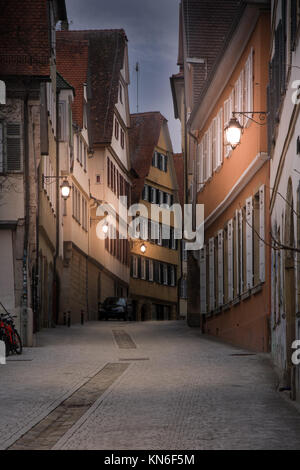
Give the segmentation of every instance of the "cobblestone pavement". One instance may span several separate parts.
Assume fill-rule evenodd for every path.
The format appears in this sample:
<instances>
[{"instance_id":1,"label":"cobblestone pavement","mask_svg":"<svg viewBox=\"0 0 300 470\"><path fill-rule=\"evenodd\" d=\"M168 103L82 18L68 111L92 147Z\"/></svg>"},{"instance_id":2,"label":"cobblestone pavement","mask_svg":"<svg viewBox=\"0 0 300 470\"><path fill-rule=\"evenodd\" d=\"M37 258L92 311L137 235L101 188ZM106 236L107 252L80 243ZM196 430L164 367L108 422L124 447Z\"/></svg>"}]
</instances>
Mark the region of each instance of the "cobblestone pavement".
<instances>
[{"instance_id":1,"label":"cobblestone pavement","mask_svg":"<svg viewBox=\"0 0 300 470\"><path fill-rule=\"evenodd\" d=\"M158 450L235 449L300 449L300 415L293 405L282 399L276 389L277 380L266 355L239 355L247 352L203 336L195 329L190 329L182 322L137 323L103 322L52 330L46 330L38 335L38 347L25 350L25 354L19 359L0 367L0 447L8 448L23 435L40 422L39 427L57 413L56 409L72 395L76 399L80 387L87 383L109 363L129 364L108 389L98 397L75 423L71 419L64 435L54 430L49 442L53 443L53 434L58 436L53 449L103 449L107 450L130 449ZM126 338L126 349L116 337L116 329L120 338Z\"/></svg>"}]
</instances>

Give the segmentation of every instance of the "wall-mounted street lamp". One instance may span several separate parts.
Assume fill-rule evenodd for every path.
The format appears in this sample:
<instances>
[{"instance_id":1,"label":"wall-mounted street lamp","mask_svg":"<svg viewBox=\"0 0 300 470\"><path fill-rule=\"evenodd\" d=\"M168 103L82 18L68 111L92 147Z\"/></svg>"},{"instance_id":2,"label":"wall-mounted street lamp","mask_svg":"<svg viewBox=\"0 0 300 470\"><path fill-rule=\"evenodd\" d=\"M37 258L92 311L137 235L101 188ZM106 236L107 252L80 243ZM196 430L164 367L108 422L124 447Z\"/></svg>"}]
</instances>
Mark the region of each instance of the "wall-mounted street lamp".
<instances>
[{"instance_id":1,"label":"wall-mounted street lamp","mask_svg":"<svg viewBox=\"0 0 300 470\"><path fill-rule=\"evenodd\" d=\"M244 129L242 125L241 125L235 115L241 115L246 117L257 124L261 126L266 125L265 119L266 119L267 112L263 111L255 112L251 112L233 112L232 117L229 122L225 129L225 133L226 139L228 144L234 149L239 145L241 141L241 137ZM254 114L259 115L260 122L254 119L249 115Z\"/></svg>"},{"instance_id":2,"label":"wall-mounted street lamp","mask_svg":"<svg viewBox=\"0 0 300 470\"><path fill-rule=\"evenodd\" d=\"M145 244L143 242L140 248L140 250L144 255L147 249Z\"/></svg>"},{"instance_id":3,"label":"wall-mounted street lamp","mask_svg":"<svg viewBox=\"0 0 300 470\"><path fill-rule=\"evenodd\" d=\"M71 189L71 187L68 181L68 180L65 179L62 184L61 187L61 192L62 196L65 200L69 198Z\"/></svg>"},{"instance_id":4,"label":"wall-mounted street lamp","mask_svg":"<svg viewBox=\"0 0 300 470\"><path fill-rule=\"evenodd\" d=\"M109 227L108 222L107 222L103 225L102 230L104 234L107 234L108 233Z\"/></svg>"},{"instance_id":5,"label":"wall-mounted street lamp","mask_svg":"<svg viewBox=\"0 0 300 470\"><path fill-rule=\"evenodd\" d=\"M62 176L48 176L42 175L42 186L44 186L46 180L56 180L63 179L63 181L61 187L61 194L64 200L66 200L68 199L70 195L71 187L66 177Z\"/></svg>"}]
</instances>

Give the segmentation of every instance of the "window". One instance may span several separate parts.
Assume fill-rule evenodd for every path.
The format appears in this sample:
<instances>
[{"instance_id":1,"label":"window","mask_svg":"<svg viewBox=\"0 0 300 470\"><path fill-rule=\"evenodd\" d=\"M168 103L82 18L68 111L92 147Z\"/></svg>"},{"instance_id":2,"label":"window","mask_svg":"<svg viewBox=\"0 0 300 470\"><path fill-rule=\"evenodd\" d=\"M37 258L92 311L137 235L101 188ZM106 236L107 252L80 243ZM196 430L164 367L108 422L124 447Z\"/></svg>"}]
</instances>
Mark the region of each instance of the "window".
<instances>
[{"instance_id":1,"label":"window","mask_svg":"<svg viewBox=\"0 0 300 470\"><path fill-rule=\"evenodd\" d=\"M180 298L185 299L187 299L187 280L185 279L181 279L180 286Z\"/></svg>"},{"instance_id":2,"label":"window","mask_svg":"<svg viewBox=\"0 0 300 470\"><path fill-rule=\"evenodd\" d=\"M244 111L252 113L253 109L253 49L251 49L251 51L245 65L244 80ZM249 125L251 121L249 118L245 117L245 126Z\"/></svg>"},{"instance_id":3,"label":"window","mask_svg":"<svg viewBox=\"0 0 300 470\"><path fill-rule=\"evenodd\" d=\"M133 273L133 277L136 278L138 278L138 257L134 256L132 258L133 266L133 270L132 268Z\"/></svg>"},{"instance_id":4,"label":"window","mask_svg":"<svg viewBox=\"0 0 300 470\"><path fill-rule=\"evenodd\" d=\"M228 269L227 276L227 284L228 288L227 297L228 301L231 301L233 298L233 244L233 220L228 221L227 230L227 271Z\"/></svg>"},{"instance_id":5,"label":"window","mask_svg":"<svg viewBox=\"0 0 300 470\"><path fill-rule=\"evenodd\" d=\"M80 140L80 147L79 160L81 165L82 165L83 159L83 143L81 138Z\"/></svg>"},{"instance_id":6,"label":"window","mask_svg":"<svg viewBox=\"0 0 300 470\"><path fill-rule=\"evenodd\" d=\"M4 170L4 127L3 122L0 121L0 172L1 174Z\"/></svg>"},{"instance_id":7,"label":"window","mask_svg":"<svg viewBox=\"0 0 300 470\"><path fill-rule=\"evenodd\" d=\"M154 278L154 264L153 260L149 260L149 281L152 282L153 282Z\"/></svg>"},{"instance_id":8,"label":"window","mask_svg":"<svg viewBox=\"0 0 300 470\"><path fill-rule=\"evenodd\" d=\"M111 159L107 158L107 184L110 189L111 185L111 175L110 164L110 160Z\"/></svg>"},{"instance_id":9,"label":"window","mask_svg":"<svg viewBox=\"0 0 300 470\"><path fill-rule=\"evenodd\" d=\"M84 169L86 172L87 166L87 148L85 144L83 144L84 156L84 161L83 166L84 164Z\"/></svg>"},{"instance_id":10,"label":"window","mask_svg":"<svg viewBox=\"0 0 300 470\"><path fill-rule=\"evenodd\" d=\"M117 119L115 117L115 136L116 140L119 140L119 123Z\"/></svg>"},{"instance_id":11,"label":"window","mask_svg":"<svg viewBox=\"0 0 300 470\"><path fill-rule=\"evenodd\" d=\"M85 100L83 107L83 125L86 130L87 128L87 104Z\"/></svg>"},{"instance_id":12,"label":"window","mask_svg":"<svg viewBox=\"0 0 300 470\"><path fill-rule=\"evenodd\" d=\"M224 129L229 123L229 122L232 117L233 107L233 100L234 96L232 91L228 99L224 103ZM232 150L231 146L227 143L226 138L224 138L224 149L225 157L229 158L230 154L231 156Z\"/></svg>"},{"instance_id":13,"label":"window","mask_svg":"<svg viewBox=\"0 0 300 470\"><path fill-rule=\"evenodd\" d=\"M151 198L150 202L154 204L158 203L157 202L157 198L156 196L157 194L157 190L155 188L151 187Z\"/></svg>"},{"instance_id":14,"label":"window","mask_svg":"<svg viewBox=\"0 0 300 470\"><path fill-rule=\"evenodd\" d=\"M217 118L214 118L212 124L212 155L213 171L216 171L218 165L217 158Z\"/></svg>"},{"instance_id":15,"label":"window","mask_svg":"<svg viewBox=\"0 0 300 470\"><path fill-rule=\"evenodd\" d=\"M121 145L122 149L124 149L125 143L125 135L123 129L121 129Z\"/></svg>"},{"instance_id":16,"label":"window","mask_svg":"<svg viewBox=\"0 0 300 470\"><path fill-rule=\"evenodd\" d=\"M73 216L78 223L80 223L81 209L81 196L80 192L76 187L74 184L72 187L72 197L73 199L72 204Z\"/></svg>"},{"instance_id":17,"label":"window","mask_svg":"<svg viewBox=\"0 0 300 470\"><path fill-rule=\"evenodd\" d=\"M215 242L213 237L209 241L209 310L212 311L215 309Z\"/></svg>"},{"instance_id":18,"label":"window","mask_svg":"<svg viewBox=\"0 0 300 470\"><path fill-rule=\"evenodd\" d=\"M218 233L218 306L222 306L224 302L224 234L222 229Z\"/></svg>"},{"instance_id":19,"label":"window","mask_svg":"<svg viewBox=\"0 0 300 470\"><path fill-rule=\"evenodd\" d=\"M6 85L4 81L0 80L0 104L1 104L5 105L6 103Z\"/></svg>"},{"instance_id":20,"label":"window","mask_svg":"<svg viewBox=\"0 0 300 470\"><path fill-rule=\"evenodd\" d=\"M0 172L10 173L11 172L18 172L22 171L21 150L21 123L4 123L3 120L0 124Z\"/></svg>"},{"instance_id":21,"label":"window","mask_svg":"<svg viewBox=\"0 0 300 470\"><path fill-rule=\"evenodd\" d=\"M141 278L142 280L146 280L146 258L141 258Z\"/></svg>"},{"instance_id":22,"label":"window","mask_svg":"<svg viewBox=\"0 0 300 470\"><path fill-rule=\"evenodd\" d=\"M142 199L146 201L149 201L149 186L147 185L145 185L143 190Z\"/></svg>"},{"instance_id":23,"label":"window","mask_svg":"<svg viewBox=\"0 0 300 470\"><path fill-rule=\"evenodd\" d=\"M203 185L203 142L202 140L198 146L197 159L197 190L199 191L202 189Z\"/></svg>"},{"instance_id":24,"label":"window","mask_svg":"<svg viewBox=\"0 0 300 470\"><path fill-rule=\"evenodd\" d=\"M164 285L168 285L168 267L165 263L163 266L163 283Z\"/></svg>"},{"instance_id":25,"label":"window","mask_svg":"<svg viewBox=\"0 0 300 470\"><path fill-rule=\"evenodd\" d=\"M120 84L119 89L119 91L120 103L123 104L123 89L122 84Z\"/></svg>"},{"instance_id":26,"label":"window","mask_svg":"<svg viewBox=\"0 0 300 470\"><path fill-rule=\"evenodd\" d=\"M203 141L203 174L204 182L206 182L207 181L209 177L208 176L209 171L208 168L208 134L207 132L204 136Z\"/></svg>"},{"instance_id":27,"label":"window","mask_svg":"<svg viewBox=\"0 0 300 470\"><path fill-rule=\"evenodd\" d=\"M66 103L64 102L59 102L59 106L58 123L58 139L61 141L65 141L66 139Z\"/></svg>"},{"instance_id":28,"label":"window","mask_svg":"<svg viewBox=\"0 0 300 470\"><path fill-rule=\"evenodd\" d=\"M167 156L162 154L159 154L160 158L160 162L159 167L162 171L167 172Z\"/></svg>"},{"instance_id":29,"label":"window","mask_svg":"<svg viewBox=\"0 0 300 470\"><path fill-rule=\"evenodd\" d=\"M253 205L252 196L246 200L246 288L248 289L253 287L253 229Z\"/></svg>"},{"instance_id":30,"label":"window","mask_svg":"<svg viewBox=\"0 0 300 470\"><path fill-rule=\"evenodd\" d=\"M96 176L96 184L101 184L101 177L98 173Z\"/></svg>"},{"instance_id":31,"label":"window","mask_svg":"<svg viewBox=\"0 0 300 470\"><path fill-rule=\"evenodd\" d=\"M207 263L206 254L206 246L204 245L202 249L200 251L200 313L203 314L207 313L207 303L206 298L207 284L206 271L207 271L206 267Z\"/></svg>"},{"instance_id":32,"label":"window","mask_svg":"<svg viewBox=\"0 0 300 470\"><path fill-rule=\"evenodd\" d=\"M87 202L83 196L82 197L82 227L86 232L88 228L88 221L87 206Z\"/></svg>"},{"instance_id":33,"label":"window","mask_svg":"<svg viewBox=\"0 0 300 470\"><path fill-rule=\"evenodd\" d=\"M170 277L170 285L174 287L176 286L176 271L175 266L171 266L170 269L171 276Z\"/></svg>"}]
</instances>

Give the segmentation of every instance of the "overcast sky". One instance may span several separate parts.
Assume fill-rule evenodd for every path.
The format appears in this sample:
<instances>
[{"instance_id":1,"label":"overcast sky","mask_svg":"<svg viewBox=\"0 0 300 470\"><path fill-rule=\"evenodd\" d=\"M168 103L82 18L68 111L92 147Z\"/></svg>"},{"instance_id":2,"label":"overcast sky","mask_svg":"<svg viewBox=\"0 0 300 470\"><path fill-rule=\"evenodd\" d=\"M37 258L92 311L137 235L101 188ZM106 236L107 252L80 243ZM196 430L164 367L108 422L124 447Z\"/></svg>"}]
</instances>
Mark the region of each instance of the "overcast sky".
<instances>
[{"instance_id":1,"label":"overcast sky","mask_svg":"<svg viewBox=\"0 0 300 470\"><path fill-rule=\"evenodd\" d=\"M169 78L174 73L178 73L177 61L178 39L178 10L179 0L66 0L70 29L110 29L121 28L125 29L129 42L129 60L131 84L129 89L130 95L130 104L131 112L135 113L137 108L136 89L136 75L135 68L136 62L140 63L140 73L139 112L152 111L159 111L168 119L170 132L175 152L181 152L179 121L174 119L173 106Z\"/></svg>"}]
</instances>

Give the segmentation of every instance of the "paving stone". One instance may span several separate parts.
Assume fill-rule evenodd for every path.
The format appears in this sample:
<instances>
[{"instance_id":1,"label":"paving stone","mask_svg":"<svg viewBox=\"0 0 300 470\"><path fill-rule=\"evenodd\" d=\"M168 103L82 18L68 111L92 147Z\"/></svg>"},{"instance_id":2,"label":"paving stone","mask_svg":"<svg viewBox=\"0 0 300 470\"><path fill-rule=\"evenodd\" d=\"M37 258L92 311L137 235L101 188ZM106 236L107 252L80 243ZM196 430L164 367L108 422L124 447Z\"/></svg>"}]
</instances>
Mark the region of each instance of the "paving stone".
<instances>
[{"instance_id":1,"label":"paving stone","mask_svg":"<svg viewBox=\"0 0 300 470\"><path fill-rule=\"evenodd\" d=\"M0 446L7 447L6 443L50 410L56 400L67 401L70 406L62 413L49 415L49 425L57 420L60 430L52 429L49 437L40 443L40 448L47 449L56 441L55 448L65 449L146 450L247 449L300 449L300 415L292 404L282 399L276 389L277 379L270 364L269 355L246 355L249 351L241 350L200 335L199 329L190 329L182 322L155 322L119 324L115 322L87 323L84 327L60 328L44 331L38 335L38 348L24 351L34 360L20 364L12 362L8 365L0 367ZM95 392L104 389L91 380L96 371L108 363L130 366L111 386L106 387L107 393L95 402L91 398ZM134 354L119 348L113 337L112 330L124 330L135 345ZM79 392L73 395L73 404L76 411L77 397L84 403L86 414L77 406L79 421L74 422L72 399L65 396L77 387ZM88 395L81 394L80 383L90 380L90 387ZM20 448L31 448L33 441L25 439ZM130 354L133 358L147 358L147 361L130 360Z\"/></svg>"}]
</instances>

